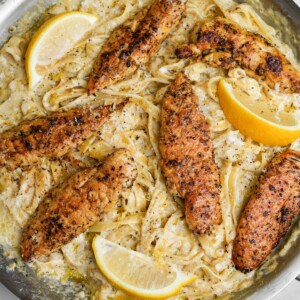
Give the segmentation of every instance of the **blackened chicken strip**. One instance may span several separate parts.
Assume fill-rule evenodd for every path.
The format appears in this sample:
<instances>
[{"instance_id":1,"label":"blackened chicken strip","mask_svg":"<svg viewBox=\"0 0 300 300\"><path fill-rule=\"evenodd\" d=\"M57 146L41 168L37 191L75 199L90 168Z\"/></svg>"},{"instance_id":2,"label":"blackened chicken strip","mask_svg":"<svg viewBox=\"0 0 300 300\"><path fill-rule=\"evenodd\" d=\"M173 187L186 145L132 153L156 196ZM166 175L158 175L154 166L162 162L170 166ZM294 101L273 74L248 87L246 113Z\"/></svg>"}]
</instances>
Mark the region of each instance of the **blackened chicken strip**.
<instances>
[{"instance_id":1,"label":"blackened chicken strip","mask_svg":"<svg viewBox=\"0 0 300 300\"><path fill-rule=\"evenodd\" d=\"M234 241L232 258L236 268L245 273L249 272L260 266L271 252L285 235L289 229L293 219L298 213L300 209L300 152L289 150L276 156L269 164L267 168L266 173L262 176L261 181L255 193L253 194L245 208L238 225L236 237Z\"/></svg>"},{"instance_id":2,"label":"blackened chicken strip","mask_svg":"<svg viewBox=\"0 0 300 300\"><path fill-rule=\"evenodd\" d=\"M270 88L274 89L278 85L281 92L286 93L300 93L300 73L287 59L279 50L262 36L244 29L240 26L224 18L218 17L211 21L205 22L196 33L195 43L182 46L176 50L176 55L180 58L196 57L210 65L216 67L221 67L226 69L230 69L238 67L244 69L248 76L264 81Z\"/></svg>"},{"instance_id":3,"label":"blackened chicken strip","mask_svg":"<svg viewBox=\"0 0 300 300\"><path fill-rule=\"evenodd\" d=\"M184 199L185 205L186 220L189 227L193 232L200 234L208 234L214 226L221 223L220 192L220 180L219 171L213 157L213 147L210 135L209 127L204 116L197 103L196 97L192 90L190 83L184 74L180 73L173 84L171 84L167 92L163 103L161 120L162 124L161 130L160 149L162 157L161 162L161 166L167 181L168 188L171 193Z\"/></svg>"},{"instance_id":4,"label":"blackened chicken strip","mask_svg":"<svg viewBox=\"0 0 300 300\"><path fill-rule=\"evenodd\" d=\"M90 137L101 129L101 125L108 119L113 111L122 109L124 106L124 102L115 106L101 106L93 108L88 107L84 108L78 108L63 112L59 112L43 117L28 121L23 122L19 125L11 129L0 134L0 164L10 167L25 167L30 166L38 162L44 157L51 158L55 158L63 156L71 150L77 147Z\"/></svg>"},{"instance_id":5,"label":"blackened chicken strip","mask_svg":"<svg viewBox=\"0 0 300 300\"><path fill-rule=\"evenodd\" d=\"M132 157L127 149L120 149L106 159L100 168L93 168L84 170L74 175L68 180L66 184L53 190L45 200L41 202L36 211L30 218L23 233L21 243L21 256L25 261L29 261L51 253L58 250L73 239L90 228L93 224L101 219L103 214L114 208L117 202L121 200L126 194L132 186L137 176L137 169Z\"/></svg>"},{"instance_id":6,"label":"blackened chicken strip","mask_svg":"<svg viewBox=\"0 0 300 300\"><path fill-rule=\"evenodd\" d=\"M117 28L101 51L101 52L95 63L88 85L89 93L93 93L125 78L136 70L140 66L147 63L154 55L158 51L161 44L165 39L173 28L178 24L184 11L185 5L185 0L156 0L149 9L145 9L138 13L136 17Z\"/></svg>"}]
</instances>

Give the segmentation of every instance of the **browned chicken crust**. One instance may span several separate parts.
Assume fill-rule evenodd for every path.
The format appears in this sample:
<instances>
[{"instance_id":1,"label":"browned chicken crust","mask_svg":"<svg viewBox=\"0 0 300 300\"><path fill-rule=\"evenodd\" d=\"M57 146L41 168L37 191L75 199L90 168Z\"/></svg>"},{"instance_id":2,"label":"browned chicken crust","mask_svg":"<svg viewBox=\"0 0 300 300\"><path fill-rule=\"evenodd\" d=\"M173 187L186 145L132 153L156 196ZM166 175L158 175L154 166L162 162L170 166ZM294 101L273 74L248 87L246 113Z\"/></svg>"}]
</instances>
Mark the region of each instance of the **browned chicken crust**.
<instances>
[{"instance_id":1,"label":"browned chicken crust","mask_svg":"<svg viewBox=\"0 0 300 300\"><path fill-rule=\"evenodd\" d=\"M56 251L92 226L95 222L99 221L104 213L112 209L131 187L137 176L137 168L128 150L124 149L120 149L106 159L104 163L99 169L93 168L84 170L72 176L64 186L54 189L50 194L38 207L35 213L31 216L23 233L21 244L21 256L25 261L29 261L40 256L49 254Z\"/></svg>"},{"instance_id":2,"label":"browned chicken crust","mask_svg":"<svg viewBox=\"0 0 300 300\"><path fill-rule=\"evenodd\" d=\"M300 74L280 51L263 37L259 34L247 31L238 25L223 18L219 17L204 23L197 32L194 44L184 45L180 48L176 50L176 54L179 58L198 57L205 62L215 67L221 67L227 69L239 67L243 68L250 77L263 80L270 88L274 89L276 85L280 84L280 91L286 93L300 93Z\"/></svg>"},{"instance_id":3,"label":"browned chicken crust","mask_svg":"<svg viewBox=\"0 0 300 300\"><path fill-rule=\"evenodd\" d=\"M23 122L19 125L7 131L0 134L0 164L8 166L23 167L29 166L39 161L44 157L53 158L60 157L66 154L72 149L77 147L84 141L95 133L100 130L101 125L106 121L114 110L119 110L124 107L124 103L114 106L101 106L93 108L78 108L63 112L54 113L50 115L32 120Z\"/></svg>"},{"instance_id":4,"label":"browned chicken crust","mask_svg":"<svg viewBox=\"0 0 300 300\"><path fill-rule=\"evenodd\" d=\"M199 234L204 234L209 233L214 226L221 223L220 194L220 180L219 171L214 161L213 154L213 147L208 125L203 114L198 106L196 97L186 76L181 72L166 93L162 109L160 149L162 157L161 164L162 169L166 177L168 189L174 195L178 195L185 200L186 219L190 229Z\"/></svg>"},{"instance_id":5,"label":"browned chicken crust","mask_svg":"<svg viewBox=\"0 0 300 300\"><path fill-rule=\"evenodd\" d=\"M276 156L268 166L265 174L261 179L260 184L245 208L238 225L236 237L234 241L232 258L236 268L245 273L253 270L260 266L271 252L278 244L281 239L287 232L291 225L292 220L298 213L300 209L300 152L289 150Z\"/></svg>"},{"instance_id":6,"label":"browned chicken crust","mask_svg":"<svg viewBox=\"0 0 300 300\"><path fill-rule=\"evenodd\" d=\"M157 0L149 9L145 9L138 13L136 17L124 24L115 31L102 50L95 63L88 86L89 93L93 93L123 79L134 72L140 66L148 62L151 58L158 50L161 44L171 31L179 22L183 13L185 5L184 4L185 0Z\"/></svg>"}]
</instances>

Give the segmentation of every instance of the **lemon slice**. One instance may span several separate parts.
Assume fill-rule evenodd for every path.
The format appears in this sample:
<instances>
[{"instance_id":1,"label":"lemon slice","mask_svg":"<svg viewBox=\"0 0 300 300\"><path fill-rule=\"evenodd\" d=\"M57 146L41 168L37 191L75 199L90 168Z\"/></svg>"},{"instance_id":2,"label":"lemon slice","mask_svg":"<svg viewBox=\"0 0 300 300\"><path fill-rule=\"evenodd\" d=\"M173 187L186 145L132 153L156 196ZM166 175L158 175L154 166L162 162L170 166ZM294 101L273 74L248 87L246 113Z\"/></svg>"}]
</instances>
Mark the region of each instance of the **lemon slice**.
<instances>
[{"instance_id":1,"label":"lemon slice","mask_svg":"<svg viewBox=\"0 0 300 300\"><path fill-rule=\"evenodd\" d=\"M141 253L127 249L104 239L99 236L96 236L93 241L93 247L94 253L98 267L111 283L122 290L132 295L145 298L160 299L170 297L177 294L182 287L192 282L196 279L196 276L191 275L187 275L182 272L177 270L175 271L169 269L156 263L149 257Z\"/></svg>"},{"instance_id":2,"label":"lemon slice","mask_svg":"<svg viewBox=\"0 0 300 300\"><path fill-rule=\"evenodd\" d=\"M300 122L299 117L292 113L283 112L279 113L272 111L267 104L254 99L241 90L224 79L221 79L218 86L218 97L222 108L226 117L235 129L237 129L243 134L258 142L272 146L286 146L300 137Z\"/></svg>"},{"instance_id":3,"label":"lemon slice","mask_svg":"<svg viewBox=\"0 0 300 300\"><path fill-rule=\"evenodd\" d=\"M35 34L29 44L25 58L25 66L29 84L29 88L30 90L34 88L52 64L64 56L67 52L71 50L74 46L93 26L97 22L98 17L94 15L86 13L74 11L58 15L50 19L43 24Z\"/></svg>"}]
</instances>

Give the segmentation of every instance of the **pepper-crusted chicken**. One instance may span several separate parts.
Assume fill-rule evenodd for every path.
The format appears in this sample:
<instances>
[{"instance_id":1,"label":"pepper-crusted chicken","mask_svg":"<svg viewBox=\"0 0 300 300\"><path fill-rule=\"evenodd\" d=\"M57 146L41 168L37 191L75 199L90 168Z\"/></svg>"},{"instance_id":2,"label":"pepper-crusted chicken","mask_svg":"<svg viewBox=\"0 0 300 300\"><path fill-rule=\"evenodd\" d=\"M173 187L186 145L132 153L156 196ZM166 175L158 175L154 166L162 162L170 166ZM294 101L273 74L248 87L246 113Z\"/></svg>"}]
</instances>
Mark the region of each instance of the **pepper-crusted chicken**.
<instances>
[{"instance_id":1,"label":"pepper-crusted chicken","mask_svg":"<svg viewBox=\"0 0 300 300\"><path fill-rule=\"evenodd\" d=\"M161 121L162 125L161 130L160 149L162 157L161 166L166 178L168 189L173 195L177 195L185 200L185 206L186 220L190 229L196 233L203 234L209 233L214 226L221 223L220 192L220 180L219 171L214 161L213 154L213 147L208 125L203 114L198 106L196 97L186 76L182 73L180 73L173 84L172 83L167 92L163 103Z\"/></svg>"},{"instance_id":2,"label":"pepper-crusted chicken","mask_svg":"<svg viewBox=\"0 0 300 300\"><path fill-rule=\"evenodd\" d=\"M118 201L122 199L132 186L137 176L137 169L132 157L127 149L121 149L106 158L103 164L99 169L96 168L86 169L74 175L68 180L66 184L53 190L49 195L38 207L36 211L30 218L22 235L21 248L21 256L25 261L29 261L34 258L38 258L43 255L48 255L52 252L56 251L92 226L95 222L99 221L104 213L112 209Z\"/></svg>"},{"instance_id":3,"label":"pepper-crusted chicken","mask_svg":"<svg viewBox=\"0 0 300 300\"><path fill-rule=\"evenodd\" d=\"M300 210L300 152L289 150L276 156L270 163L255 193L253 194L245 208L238 225L236 237L234 241L232 258L236 268L245 273L253 270L260 266L275 247L277 246L281 239L287 232L291 225L293 219Z\"/></svg>"},{"instance_id":4,"label":"pepper-crusted chicken","mask_svg":"<svg viewBox=\"0 0 300 300\"><path fill-rule=\"evenodd\" d=\"M205 62L213 66L228 69L239 67L244 69L247 74L251 77L265 81L268 86L273 89L278 85L280 86L280 91L286 93L300 93L300 74L280 51L273 45L260 35L246 30L234 23L221 17L217 17L212 21L205 22L197 32L194 44L184 45L176 50L176 54L179 58L198 57Z\"/></svg>"},{"instance_id":5,"label":"pepper-crusted chicken","mask_svg":"<svg viewBox=\"0 0 300 300\"><path fill-rule=\"evenodd\" d=\"M28 121L23 122L19 125L7 131L0 134L0 164L8 166L21 167L29 166L37 162L44 157L53 158L60 157L64 155L74 148L78 147L85 140L90 137L99 130L101 126L109 117L114 110L121 110L124 106L124 102L115 106L101 106L93 108L78 108L63 112L59 112L43 117Z\"/></svg>"},{"instance_id":6,"label":"pepper-crusted chicken","mask_svg":"<svg viewBox=\"0 0 300 300\"><path fill-rule=\"evenodd\" d=\"M136 17L126 23L117 29L113 33L111 37L103 48L95 63L88 86L89 93L93 93L123 79L134 72L140 66L148 62L151 58L158 50L161 44L171 31L179 22L184 11L184 4L185 0L157 0L149 9L145 9L138 13Z\"/></svg>"}]
</instances>

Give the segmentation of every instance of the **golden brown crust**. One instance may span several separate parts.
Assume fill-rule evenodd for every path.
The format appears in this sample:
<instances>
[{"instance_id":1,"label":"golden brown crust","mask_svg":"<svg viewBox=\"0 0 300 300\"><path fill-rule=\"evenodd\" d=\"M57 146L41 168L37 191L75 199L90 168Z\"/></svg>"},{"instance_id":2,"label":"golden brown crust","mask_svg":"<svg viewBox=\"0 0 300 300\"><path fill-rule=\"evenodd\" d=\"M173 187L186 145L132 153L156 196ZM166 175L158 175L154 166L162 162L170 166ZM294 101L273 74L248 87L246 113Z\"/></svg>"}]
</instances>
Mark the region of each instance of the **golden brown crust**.
<instances>
[{"instance_id":1,"label":"golden brown crust","mask_svg":"<svg viewBox=\"0 0 300 300\"><path fill-rule=\"evenodd\" d=\"M300 74L280 51L259 34L247 31L238 25L224 18L219 17L211 21L204 23L197 32L196 36L196 40L194 44L184 45L180 48L176 50L176 54L179 58L198 57L202 60L210 65L227 69L238 67L243 68L250 77L263 80L270 88L274 89L277 84L280 84L280 91L286 93L300 93Z\"/></svg>"},{"instance_id":2,"label":"golden brown crust","mask_svg":"<svg viewBox=\"0 0 300 300\"><path fill-rule=\"evenodd\" d=\"M124 108L124 102L115 107L107 106L92 108L78 108L63 112L54 113L48 116L39 118L32 120L23 122L19 125L7 131L0 134L0 164L8 166L25 167L34 164L44 157L53 158L60 157L64 155L74 148L78 147L85 140L90 137L99 130L101 126L109 117L114 110L118 110Z\"/></svg>"},{"instance_id":3,"label":"golden brown crust","mask_svg":"<svg viewBox=\"0 0 300 300\"><path fill-rule=\"evenodd\" d=\"M169 88L167 92L163 103L161 120L162 124L161 131L160 149L162 157L161 166L166 177L168 189L173 194L178 195L185 200L186 218L188 224L191 230L200 234L209 233L213 226L221 223L220 194L220 184L219 171L213 159L213 148L208 125L204 116L198 106L197 101L190 84L184 73L180 73L173 84Z\"/></svg>"},{"instance_id":4,"label":"golden brown crust","mask_svg":"<svg viewBox=\"0 0 300 300\"><path fill-rule=\"evenodd\" d=\"M256 191L252 196L244 210L238 225L236 237L234 241L232 258L236 268L245 273L253 270L260 266L271 252L278 244L280 240L287 232L295 215L300 211L300 152L289 150L276 156L268 166L265 174L261 179L261 181Z\"/></svg>"},{"instance_id":5,"label":"golden brown crust","mask_svg":"<svg viewBox=\"0 0 300 300\"><path fill-rule=\"evenodd\" d=\"M152 56L157 52L161 44L175 25L177 25L183 13L185 0L157 0L150 8L149 10L145 9L139 13L136 17L123 25L117 29L104 47L96 61L88 85L89 93L93 93L123 79L134 72L140 65L147 63Z\"/></svg>"},{"instance_id":6,"label":"golden brown crust","mask_svg":"<svg viewBox=\"0 0 300 300\"><path fill-rule=\"evenodd\" d=\"M31 216L23 233L21 244L21 256L26 262L34 258L38 258L43 255L48 255L52 252L56 251L80 234L84 232L96 222L100 220L103 213L107 212L113 208L118 200L124 196L124 192L131 187L137 175L137 168L128 150L124 149L120 149L106 159L102 167L98 169L94 168L84 170L72 176L64 186L54 189L50 194L38 207L35 213Z\"/></svg>"}]
</instances>

